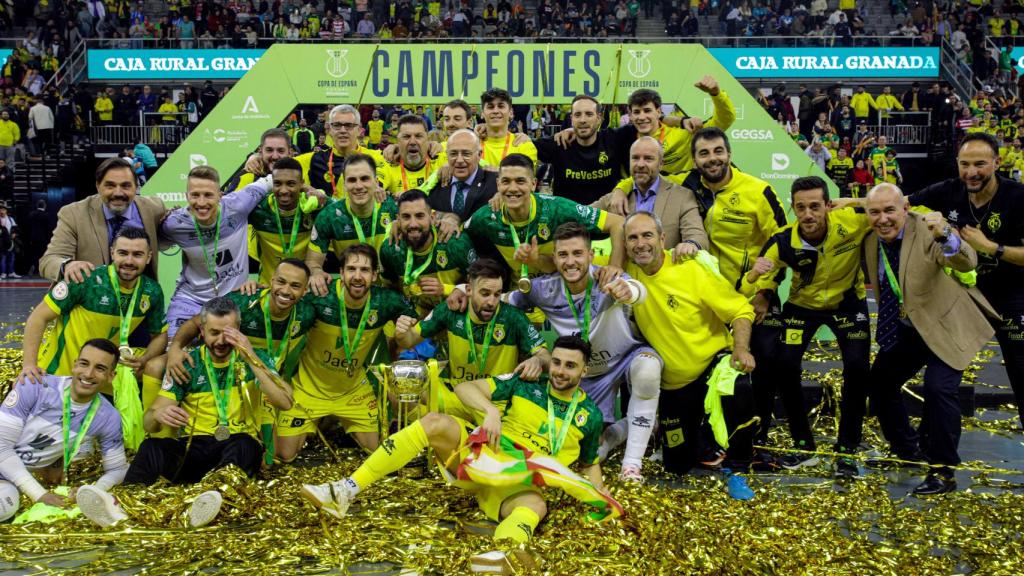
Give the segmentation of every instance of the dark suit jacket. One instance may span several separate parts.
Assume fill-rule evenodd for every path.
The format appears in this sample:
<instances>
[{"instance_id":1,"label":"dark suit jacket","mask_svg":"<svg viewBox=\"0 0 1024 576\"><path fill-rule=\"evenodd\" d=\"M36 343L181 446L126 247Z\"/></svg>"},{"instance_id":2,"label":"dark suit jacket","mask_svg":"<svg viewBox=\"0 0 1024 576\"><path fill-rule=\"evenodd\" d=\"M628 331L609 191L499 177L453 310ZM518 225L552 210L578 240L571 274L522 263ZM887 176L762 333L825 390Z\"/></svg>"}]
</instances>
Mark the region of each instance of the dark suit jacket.
<instances>
[{"instance_id":1,"label":"dark suit jacket","mask_svg":"<svg viewBox=\"0 0 1024 576\"><path fill-rule=\"evenodd\" d=\"M694 193L689 189L670 182L667 178L661 177L655 200L653 213L661 220L665 236L665 246L670 250L684 240L695 241L703 250L708 250L710 244ZM612 193L608 193L590 205L607 211L610 205ZM627 199L627 206L629 213L634 213L638 194L630 194Z\"/></svg>"},{"instance_id":2,"label":"dark suit jacket","mask_svg":"<svg viewBox=\"0 0 1024 576\"><path fill-rule=\"evenodd\" d=\"M54 282L61 280L58 276L61 264L65 259L88 261L98 266L110 263L110 256L108 230L102 209L102 199L96 194L85 199L62 207L58 213L58 222L46 251L40 260L38 267L42 276ZM136 196L135 202L146 231L150 238L153 254L150 264L145 272L153 278L157 278L158 242L157 232L159 224L166 210L160 198Z\"/></svg>"},{"instance_id":3,"label":"dark suit jacket","mask_svg":"<svg viewBox=\"0 0 1024 576\"><path fill-rule=\"evenodd\" d=\"M497 173L478 168L478 171L467 196L464 210L457 214L463 223L477 210L487 204L490 199L497 193L496 183L497 179ZM429 203L432 209L441 212L453 213L451 198L453 182L447 186L438 186L429 194Z\"/></svg>"},{"instance_id":4,"label":"dark suit jacket","mask_svg":"<svg viewBox=\"0 0 1024 576\"><path fill-rule=\"evenodd\" d=\"M959 253L947 258L918 213L910 212L907 218L900 253L898 279L904 298L904 307L909 319L930 350L944 362L956 370L965 370L977 352L993 337L994 331L985 314L995 319L1000 317L977 288L967 288L942 270L947 266L963 272L974 269L977 263L977 255L967 242L961 240ZM869 277L873 286L878 286L878 237L873 233L865 238L864 247Z\"/></svg>"}]
</instances>

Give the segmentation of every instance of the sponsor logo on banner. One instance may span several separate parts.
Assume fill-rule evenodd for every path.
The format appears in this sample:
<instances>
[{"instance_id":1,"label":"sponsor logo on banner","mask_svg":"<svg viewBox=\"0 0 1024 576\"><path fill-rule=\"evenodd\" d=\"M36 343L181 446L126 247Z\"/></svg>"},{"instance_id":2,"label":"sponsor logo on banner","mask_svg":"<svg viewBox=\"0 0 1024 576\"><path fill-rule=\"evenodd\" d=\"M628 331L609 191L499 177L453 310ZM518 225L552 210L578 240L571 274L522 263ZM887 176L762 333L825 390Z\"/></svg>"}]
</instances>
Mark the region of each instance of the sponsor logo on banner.
<instances>
[{"instance_id":1,"label":"sponsor logo on banner","mask_svg":"<svg viewBox=\"0 0 1024 576\"><path fill-rule=\"evenodd\" d=\"M641 79L646 77L652 72L652 66L649 57L651 50L628 50L631 58L627 65L627 69L634 78Z\"/></svg>"},{"instance_id":2,"label":"sponsor logo on banner","mask_svg":"<svg viewBox=\"0 0 1024 576\"><path fill-rule=\"evenodd\" d=\"M735 78L830 77L908 77L937 78L939 74L939 49L930 47L886 48L863 47L859 48L768 48L760 49L718 48L709 50Z\"/></svg>"},{"instance_id":3,"label":"sponsor logo on banner","mask_svg":"<svg viewBox=\"0 0 1024 576\"><path fill-rule=\"evenodd\" d=\"M261 113L255 97L251 95L246 97L239 114L230 116L232 120L252 120L256 119L261 120L267 120L271 117L267 114Z\"/></svg>"},{"instance_id":4,"label":"sponsor logo on banner","mask_svg":"<svg viewBox=\"0 0 1024 576\"><path fill-rule=\"evenodd\" d=\"M259 114L259 109L257 105L253 96L248 96L246 99L241 112L244 114L249 113Z\"/></svg>"},{"instance_id":5,"label":"sponsor logo on banner","mask_svg":"<svg viewBox=\"0 0 1024 576\"><path fill-rule=\"evenodd\" d=\"M784 153L776 152L772 153L771 160L771 166L772 170L785 170L789 167L790 163L790 159L788 155Z\"/></svg>"},{"instance_id":6,"label":"sponsor logo on banner","mask_svg":"<svg viewBox=\"0 0 1024 576\"><path fill-rule=\"evenodd\" d=\"M343 78L347 73L349 69L349 64L346 57L349 50L326 50L328 57L326 61L326 70L328 75L335 78Z\"/></svg>"},{"instance_id":7,"label":"sponsor logo on banner","mask_svg":"<svg viewBox=\"0 0 1024 576\"><path fill-rule=\"evenodd\" d=\"M730 140L743 141L774 141L774 136L772 130L766 129L747 129L733 128L729 133Z\"/></svg>"},{"instance_id":8,"label":"sponsor logo on banner","mask_svg":"<svg viewBox=\"0 0 1024 576\"><path fill-rule=\"evenodd\" d=\"M208 160L206 156L202 154L191 154L189 157L189 170L193 169L199 166L204 166L208 165Z\"/></svg>"},{"instance_id":9,"label":"sponsor logo on banner","mask_svg":"<svg viewBox=\"0 0 1024 576\"><path fill-rule=\"evenodd\" d=\"M184 50L154 49L131 50L117 49L90 49L87 54L89 78L113 80L146 79L238 79L251 69L263 54L264 50L256 49L223 50L207 49Z\"/></svg>"}]
</instances>

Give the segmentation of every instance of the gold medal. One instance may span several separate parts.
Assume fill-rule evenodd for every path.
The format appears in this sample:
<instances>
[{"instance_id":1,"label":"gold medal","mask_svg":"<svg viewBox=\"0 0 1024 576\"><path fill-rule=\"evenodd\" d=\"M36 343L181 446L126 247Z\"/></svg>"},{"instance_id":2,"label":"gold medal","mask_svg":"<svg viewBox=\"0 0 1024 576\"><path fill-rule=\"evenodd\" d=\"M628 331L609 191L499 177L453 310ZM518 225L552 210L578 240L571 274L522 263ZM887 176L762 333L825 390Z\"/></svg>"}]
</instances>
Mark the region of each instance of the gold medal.
<instances>
[{"instance_id":1,"label":"gold medal","mask_svg":"<svg viewBox=\"0 0 1024 576\"><path fill-rule=\"evenodd\" d=\"M529 277L520 277L517 283L518 289L521 292L525 294L530 292L532 288L532 283Z\"/></svg>"},{"instance_id":2,"label":"gold medal","mask_svg":"<svg viewBox=\"0 0 1024 576\"><path fill-rule=\"evenodd\" d=\"M128 346L119 346L120 359L129 359L134 358L134 352L132 348Z\"/></svg>"},{"instance_id":3,"label":"gold medal","mask_svg":"<svg viewBox=\"0 0 1024 576\"><path fill-rule=\"evenodd\" d=\"M907 313L904 307L901 306L900 308L899 315L899 319L903 319L907 318Z\"/></svg>"},{"instance_id":4,"label":"gold medal","mask_svg":"<svg viewBox=\"0 0 1024 576\"><path fill-rule=\"evenodd\" d=\"M416 296L422 295L422 289L419 285L418 283L414 283L409 288L411 295Z\"/></svg>"},{"instance_id":5,"label":"gold medal","mask_svg":"<svg viewBox=\"0 0 1024 576\"><path fill-rule=\"evenodd\" d=\"M214 432L214 438L218 441L224 441L230 439L230 431L228 427L221 425L216 428Z\"/></svg>"}]
</instances>

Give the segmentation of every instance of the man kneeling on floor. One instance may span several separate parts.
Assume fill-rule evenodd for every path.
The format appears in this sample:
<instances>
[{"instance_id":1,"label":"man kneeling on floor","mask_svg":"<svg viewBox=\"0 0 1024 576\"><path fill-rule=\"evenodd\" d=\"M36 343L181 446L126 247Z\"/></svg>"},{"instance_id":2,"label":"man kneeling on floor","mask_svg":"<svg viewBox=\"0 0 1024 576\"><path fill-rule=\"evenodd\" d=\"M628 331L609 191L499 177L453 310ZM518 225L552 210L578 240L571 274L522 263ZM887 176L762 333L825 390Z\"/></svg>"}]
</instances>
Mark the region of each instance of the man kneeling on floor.
<instances>
[{"instance_id":1,"label":"man kneeling on floor","mask_svg":"<svg viewBox=\"0 0 1024 576\"><path fill-rule=\"evenodd\" d=\"M236 304L226 297L218 297L206 302L200 314L203 345L190 353L194 362L188 383L182 386L166 375L160 394L143 417L146 432L155 433L165 426L178 431L177 438L149 438L143 442L126 475L124 484L153 485L161 476L176 484L195 484L215 470L234 465L251 477L259 469L263 450L257 439L262 411L269 405L284 410L292 408L292 394L267 367L274 365L253 348L250 342L239 330L240 312ZM110 526L128 518L110 494L96 487L83 487L77 495L82 513L101 526ZM195 498L189 513L189 523L195 528L214 520L220 510L222 497L218 491L207 491Z\"/></svg>"},{"instance_id":2,"label":"man kneeling on floor","mask_svg":"<svg viewBox=\"0 0 1024 576\"><path fill-rule=\"evenodd\" d=\"M598 456L602 426L602 412L579 386L592 348L577 336L561 336L554 342L549 372L534 383L523 380L515 373L457 384L454 392L467 407L486 414L479 429L456 417L432 412L390 437L348 478L325 484L302 486L301 495L323 511L341 519L358 492L404 466L428 446L433 449L438 460L446 464L455 484L474 492L482 510L491 520L500 521L494 533L495 540L507 539L517 543L527 542L548 510L539 486L557 486L572 496L597 508L590 516L595 519L612 518L622 514L621 506L605 491ZM488 572L507 560L501 552L476 555L472 560L473 572ZM579 460L585 477L578 476L567 467ZM495 406L494 401L508 401L504 414Z\"/></svg>"}]
</instances>

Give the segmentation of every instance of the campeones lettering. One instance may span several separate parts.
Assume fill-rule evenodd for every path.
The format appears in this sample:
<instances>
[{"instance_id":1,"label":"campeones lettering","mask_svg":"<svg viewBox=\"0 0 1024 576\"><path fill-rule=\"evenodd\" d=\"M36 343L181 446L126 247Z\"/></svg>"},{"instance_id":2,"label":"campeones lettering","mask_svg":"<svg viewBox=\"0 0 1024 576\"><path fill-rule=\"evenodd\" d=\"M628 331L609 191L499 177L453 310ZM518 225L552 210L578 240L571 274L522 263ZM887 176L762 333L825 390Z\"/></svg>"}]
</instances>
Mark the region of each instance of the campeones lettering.
<instances>
[{"instance_id":1,"label":"campeones lettering","mask_svg":"<svg viewBox=\"0 0 1024 576\"><path fill-rule=\"evenodd\" d=\"M375 97L434 97L453 98L460 95L469 82L479 79L489 86L501 86L508 90L513 98L528 96L537 97L573 97L580 93L597 97L600 90L601 53L596 50L561 50L556 52L543 49L529 50L423 50L377 51L374 56L370 82ZM581 92L574 90L574 80L583 79Z\"/></svg>"}]
</instances>

